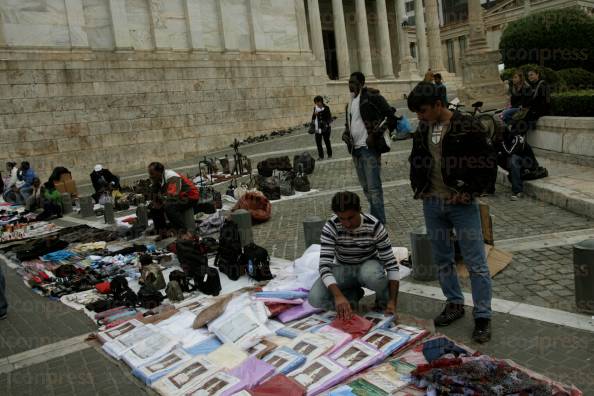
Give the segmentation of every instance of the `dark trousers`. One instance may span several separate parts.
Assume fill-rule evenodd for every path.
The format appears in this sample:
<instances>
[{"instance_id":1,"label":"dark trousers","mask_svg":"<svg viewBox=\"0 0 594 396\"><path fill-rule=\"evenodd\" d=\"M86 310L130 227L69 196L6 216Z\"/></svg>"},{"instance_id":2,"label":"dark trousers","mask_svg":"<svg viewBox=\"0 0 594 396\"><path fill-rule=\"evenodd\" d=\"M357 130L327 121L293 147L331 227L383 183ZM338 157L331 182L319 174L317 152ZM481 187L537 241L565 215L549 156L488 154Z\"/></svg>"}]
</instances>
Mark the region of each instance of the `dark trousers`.
<instances>
[{"instance_id":1,"label":"dark trousers","mask_svg":"<svg viewBox=\"0 0 594 396\"><path fill-rule=\"evenodd\" d=\"M160 208L151 208L149 215L153 220L155 229L159 231L167 229L167 220L169 220L169 227L177 231L191 231L195 230L195 223L193 228L192 225L187 223L186 211L191 210L193 215L193 209L194 203L176 204L170 203L166 203Z\"/></svg>"},{"instance_id":2,"label":"dark trousers","mask_svg":"<svg viewBox=\"0 0 594 396\"><path fill-rule=\"evenodd\" d=\"M315 139L318 151L318 157L324 159L324 152L322 144L322 140L324 140L328 157L332 157L332 150L330 138L331 128L327 128L327 130L321 133L315 133Z\"/></svg>"}]
</instances>

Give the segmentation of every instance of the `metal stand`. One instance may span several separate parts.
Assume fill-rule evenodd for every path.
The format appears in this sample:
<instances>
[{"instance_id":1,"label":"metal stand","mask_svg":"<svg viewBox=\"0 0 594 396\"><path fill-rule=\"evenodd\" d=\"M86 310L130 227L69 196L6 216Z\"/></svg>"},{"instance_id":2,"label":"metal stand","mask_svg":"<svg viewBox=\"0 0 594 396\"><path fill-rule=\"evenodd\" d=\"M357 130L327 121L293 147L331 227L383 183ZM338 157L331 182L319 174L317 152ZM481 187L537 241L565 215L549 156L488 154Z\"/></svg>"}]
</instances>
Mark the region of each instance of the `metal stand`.
<instances>
[{"instance_id":1,"label":"metal stand","mask_svg":"<svg viewBox=\"0 0 594 396\"><path fill-rule=\"evenodd\" d=\"M94 210L93 209L94 205L94 201L92 197L90 196L84 196L86 197L82 197L79 199L80 211L80 216L84 218L88 217L92 217L95 216Z\"/></svg>"},{"instance_id":2,"label":"metal stand","mask_svg":"<svg viewBox=\"0 0 594 396\"><path fill-rule=\"evenodd\" d=\"M104 204L104 219L106 224L115 224L114 205L109 202Z\"/></svg>"},{"instance_id":3,"label":"metal stand","mask_svg":"<svg viewBox=\"0 0 594 396\"><path fill-rule=\"evenodd\" d=\"M422 228L410 234L411 239L412 261L412 275L413 279L421 281L432 281L437 279L437 267L433 262L432 255L431 242L424 226Z\"/></svg>"},{"instance_id":4,"label":"metal stand","mask_svg":"<svg viewBox=\"0 0 594 396\"><path fill-rule=\"evenodd\" d=\"M63 193L61 194L62 200L62 214L64 215L72 213L73 209L72 204L72 198L70 193Z\"/></svg>"}]
</instances>

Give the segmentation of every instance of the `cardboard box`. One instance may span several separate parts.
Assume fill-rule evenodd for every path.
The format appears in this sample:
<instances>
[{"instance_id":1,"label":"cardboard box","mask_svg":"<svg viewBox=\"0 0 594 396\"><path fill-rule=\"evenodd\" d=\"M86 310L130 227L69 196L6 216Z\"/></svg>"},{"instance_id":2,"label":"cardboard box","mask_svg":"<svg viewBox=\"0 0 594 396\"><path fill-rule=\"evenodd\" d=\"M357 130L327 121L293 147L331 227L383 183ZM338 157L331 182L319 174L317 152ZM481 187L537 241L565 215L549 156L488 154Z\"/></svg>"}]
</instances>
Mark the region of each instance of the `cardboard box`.
<instances>
[{"instance_id":1,"label":"cardboard box","mask_svg":"<svg viewBox=\"0 0 594 396\"><path fill-rule=\"evenodd\" d=\"M70 178L70 179L63 182L55 182L54 184L57 190L61 193L69 193L74 196L77 196L77 190L76 186L75 181Z\"/></svg>"}]
</instances>

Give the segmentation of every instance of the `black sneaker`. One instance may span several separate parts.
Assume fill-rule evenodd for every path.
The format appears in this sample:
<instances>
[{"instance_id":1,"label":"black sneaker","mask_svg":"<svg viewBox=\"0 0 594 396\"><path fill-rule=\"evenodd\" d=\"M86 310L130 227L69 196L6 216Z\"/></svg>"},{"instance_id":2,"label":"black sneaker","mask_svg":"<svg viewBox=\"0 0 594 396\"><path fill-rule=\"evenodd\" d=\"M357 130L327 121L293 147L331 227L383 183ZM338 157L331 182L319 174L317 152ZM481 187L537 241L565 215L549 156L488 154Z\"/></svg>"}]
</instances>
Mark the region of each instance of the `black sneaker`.
<instances>
[{"instance_id":1,"label":"black sneaker","mask_svg":"<svg viewBox=\"0 0 594 396\"><path fill-rule=\"evenodd\" d=\"M435 326L440 327L448 326L449 325L458 319L462 318L464 315L464 308L462 304L447 303L443 311L434 320Z\"/></svg>"},{"instance_id":2,"label":"black sneaker","mask_svg":"<svg viewBox=\"0 0 594 396\"><path fill-rule=\"evenodd\" d=\"M491 337L491 323L490 319L486 318L476 318L475 321L475 327L472 336L473 341L482 344L490 341Z\"/></svg>"}]
</instances>

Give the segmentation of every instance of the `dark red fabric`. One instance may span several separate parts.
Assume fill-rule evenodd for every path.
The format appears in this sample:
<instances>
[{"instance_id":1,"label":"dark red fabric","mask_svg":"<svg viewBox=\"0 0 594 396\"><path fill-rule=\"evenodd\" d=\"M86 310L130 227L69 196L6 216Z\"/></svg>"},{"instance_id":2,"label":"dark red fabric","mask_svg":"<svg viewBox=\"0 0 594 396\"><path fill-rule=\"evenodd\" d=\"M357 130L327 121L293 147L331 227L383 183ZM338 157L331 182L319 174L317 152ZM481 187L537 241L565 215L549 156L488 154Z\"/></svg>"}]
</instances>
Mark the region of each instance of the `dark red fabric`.
<instances>
[{"instance_id":1,"label":"dark red fabric","mask_svg":"<svg viewBox=\"0 0 594 396\"><path fill-rule=\"evenodd\" d=\"M270 318L272 318L289 309L294 307L296 306L291 304L277 303L267 303L269 302L265 303L266 306L270 312Z\"/></svg>"},{"instance_id":2,"label":"dark red fabric","mask_svg":"<svg viewBox=\"0 0 594 396\"><path fill-rule=\"evenodd\" d=\"M111 292L110 283L111 282L106 281L105 282L99 283L95 285L96 290L103 294L108 294Z\"/></svg>"},{"instance_id":3,"label":"dark red fabric","mask_svg":"<svg viewBox=\"0 0 594 396\"><path fill-rule=\"evenodd\" d=\"M351 334L353 338L359 338L366 334L373 326L372 322L364 318L357 315L353 315L350 320L343 320L336 318L331 324L331 326L340 330L347 333Z\"/></svg>"},{"instance_id":4,"label":"dark red fabric","mask_svg":"<svg viewBox=\"0 0 594 396\"><path fill-rule=\"evenodd\" d=\"M298 383L282 374L278 374L263 383L248 391L253 396L306 396L306 389Z\"/></svg>"}]
</instances>

